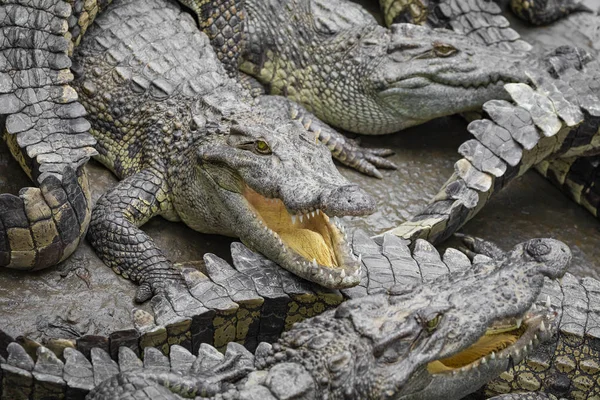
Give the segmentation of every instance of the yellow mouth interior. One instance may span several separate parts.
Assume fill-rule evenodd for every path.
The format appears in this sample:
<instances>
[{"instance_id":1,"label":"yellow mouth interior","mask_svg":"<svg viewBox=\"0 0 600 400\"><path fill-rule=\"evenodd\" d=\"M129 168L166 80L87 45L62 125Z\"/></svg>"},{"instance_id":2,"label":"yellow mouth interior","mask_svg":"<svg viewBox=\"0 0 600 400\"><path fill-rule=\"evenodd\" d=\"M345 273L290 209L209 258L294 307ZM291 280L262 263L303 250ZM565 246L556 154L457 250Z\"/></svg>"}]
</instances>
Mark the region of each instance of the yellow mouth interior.
<instances>
[{"instance_id":1,"label":"yellow mouth interior","mask_svg":"<svg viewBox=\"0 0 600 400\"><path fill-rule=\"evenodd\" d=\"M475 343L461 352L447 358L434 361L429 363L427 367L429 373L433 374L437 373L446 372L459 369L472 363L494 352L498 353L512 345L519 339L526 330L525 327L518 327L515 325L513 329L504 331L500 333L495 329L490 329Z\"/></svg>"},{"instance_id":2,"label":"yellow mouth interior","mask_svg":"<svg viewBox=\"0 0 600 400\"><path fill-rule=\"evenodd\" d=\"M278 234L286 246L310 262L314 259L320 265L335 268L339 265L334 246L335 240L340 233L334 225L329 222L329 217L322 212L316 213L308 218L304 215L301 223L298 218L292 224L292 217L288 212L282 201L278 199L268 199L246 186L243 194L246 199L256 211L259 216L267 227Z\"/></svg>"}]
</instances>

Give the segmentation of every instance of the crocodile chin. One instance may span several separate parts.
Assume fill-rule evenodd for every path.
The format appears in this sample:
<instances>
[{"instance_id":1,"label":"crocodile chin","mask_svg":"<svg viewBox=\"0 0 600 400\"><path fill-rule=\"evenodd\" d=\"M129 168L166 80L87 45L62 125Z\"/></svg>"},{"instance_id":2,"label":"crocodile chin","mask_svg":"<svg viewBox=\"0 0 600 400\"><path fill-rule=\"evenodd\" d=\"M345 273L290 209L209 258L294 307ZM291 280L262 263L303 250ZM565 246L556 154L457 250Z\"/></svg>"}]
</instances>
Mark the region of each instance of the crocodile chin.
<instances>
[{"instance_id":1,"label":"crocodile chin","mask_svg":"<svg viewBox=\"0 0 600 400\"><path fill-rule=\"evenodd\" d=\"M522 318L498 321L488 328L484 335L476 342L465 350L446 358L430 362L427 367L428 372L432 374L455 374L476 369L482 365L492 363L496 360L511 359L516 364L541 341L547 340L552 334L549 328L557 315L548 307L539 307L534 304L531 308Z\"/></svg>"},{"instance_id":2,"label":"crocodile chin","mask_svg":"<svg viewBox=\"0 0 600 400\"><path fill-rule=\"evenodd\" d=\"M242 194L257 215L258 224L270 235L275 237L280 247L280 257L270 257L292 272L304 278L331 288L339 288L355 286L360 280L360 261L353 255L342 227L337 225L320 209L310 208L306 213L295 215L290 213L281 199L275 198L268 198L258 193L247 185Z\"/></svg>"}]
</instances>

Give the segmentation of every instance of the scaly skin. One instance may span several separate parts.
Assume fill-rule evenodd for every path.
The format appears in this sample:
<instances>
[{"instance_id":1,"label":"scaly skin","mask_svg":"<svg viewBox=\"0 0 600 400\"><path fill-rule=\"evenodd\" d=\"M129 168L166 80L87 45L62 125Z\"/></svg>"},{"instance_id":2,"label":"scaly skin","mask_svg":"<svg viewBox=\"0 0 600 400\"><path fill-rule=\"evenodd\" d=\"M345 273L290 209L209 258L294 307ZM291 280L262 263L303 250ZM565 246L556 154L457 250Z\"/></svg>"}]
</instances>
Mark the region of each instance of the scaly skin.
<instances>
[{"instance_id":1,"label":"scaly skin","mask_svg":"<svg viewBox=\"0 0 600 400\"><path fill-rule=\"evenodd\" d=\"M328 216L359 215L373 211L374 201L356 186L352 185L337 172L326 149L298 123L275 117L266 106L253 107L239 86L226 77L204 35L198 31L191 16L172 3L142 2L138 0L111 5L88 31L74 57L74 70L78 75L75 85L92 123L91 132L97 139L98 158L123 181L98 201L91 219L88 238L102 260L117 272L140 284L136 300L143 301L160 292L173 299L186 287L182 278L162 252L139 227L151 218L159 215L170 220L180 220L197 231L239 237L245 243L300 276L328 287L348 287L358 283L358 262L351 256L342 232L330 222ZM268 213L278 207L280 211L275 216ZM199 302L191 300L190 310ZM299 224L293 221L299 213Z\"/></svg>"},{"instance_id":2,"label":"scaly skin","mask_svg":"<svg viewBox=\"0 0 600 400\"><path fill-rule=\"evenodd\" d=\"M568 273L558 282L546 282L538 299L540 303L545 302L558 312L553 328L556 332L552 340L542 345L526 357L524 361L514 366L486 385L482 391L487 398L500 393L516 393L492 398L498 400L520 399L527 400L566 398L579 400L597 398L600 394L600 365L598 349L600 343L599 316L596 306L600 301L600 282L592 278L577 278ZM490 251L489 242L468 238L466 242L469 248L477 254L498 257L498 252ZM522 392L530 392L522 395L515 395Z\"/></svg>"},{"instance_id":3,"label":"scaly skin","mask_svg":"<svg viewBox=\"0 0 600 400\"><path fill-rule=\"evenodd\" d=\"M351 28L326 33L312 18L310 0L290 0L280 5L274 1L247 1L248 52L241 66L242 71L252 75L268 87L270 93L284 95L300 104L323 121L349 131L366 134L382 134L394 132L442 116L477 109L488 99L506 97L501 84L508 82L524 82L528 80L520 57L511 57L477 44L461 35L446 31L438 31L412 25L398 24L388 30L374 23L356 24Z\"/></svg>"},{"instance_id":4,"label":"scaly skin","mask_svg":"<svg viewBox=\"0 0 600 400\"><path fill-rule=\"evenodd\" d=\"M475 12L482 12L489 15L495 15L500 13L500 8L492 1L479 0L472 2L467 2L460 0L379 0L380 5L385 21L388 26L394 23L405 22L438 27L440 22L444 21L448 15L455 10L460 14L467 14ZM582 4L581 0L511 0L510 5L512 10L518 17L535 25L543 25L548 24L577 11L591 11ZM504 28L503 24L499 23L497 27Z\"/></svg>"},{"instance_id":5,"label":"scaly skin","mask_svg":"<svg viewBox=\"0 0 600 400\"><path fill-rule=\"evenodd\" d=\"M119 365L111 361L108 354L97 348L91 350L92 365L75 349L65 350L65 366L43 346L33 350L37 355L34 377L28 389L26 371L34 368L34 363L22 347L14 343L9 346L7 360L1 367L6 395L55 390L57 395L97 386L88 398L128 398L133 388L125 383L133 383L138 396L145 398L178 398L165 388L188 397L203 393L204 397L280 399L283 393L301 398L323 397L336 398L441 398L457 399L507 368L510 362L518 362L525 350L533 350L527 343L536 331L542 341L552 333L541 326L542 319L548 327L555 314L545 309L530 309L544 283L544 276L556 278L562 275L570 257L569 250L562 243L546 239L537 239L519 245L496 260L481 258L472 267L467 258L455 250L447 250L442 262L439 254L427 243L420 241L411 257L409 248L395 237L387 237L381 249L362 234L354 239L354 251L362 251L371 280L365 277L370 295L350 288L347 294L357 298L319 316L296 324L273 345L260 344L253 355L236 343L229 343L225 357L206 344L199 346L198 360L180 346L171 347L170 361L153 348L146 348L144 360L145 370L135 370L143 365L129 348L119 349ZM482 336L488 327L510 318L526 316L525 323L529 328L519 341L492 356L488 353L483 363L477 356L456 375L448 372L428 372L427 363L461 351ZM375 277L389 267L396 275L418 271L428 278L423 284L393 286L393 281ZM234 253L234 266L243 261L255 264L255 271L263 271L261 257L246 251L241 261ZM49 375L65 380L66 386L52 384ZM377 290L379 284L392 289L387 293ZM450 269L452 274L440 273L439 266ZM499 285L503 295L497 295Z\"/></svg>"},{"instance_id":6,"label":"scaly skin","mask_svg":"<svg viewBox=\"0 0 600 400\"><path fill-rule=\"evenodd\" d=\"M68 55L96 14L108 1L73 1L74 15L71 15L71 5L59 0L43 1L5 1L0 4L0 28L2 61L0 69L0 127L11 152L37 187L23 188L18 196L7 194L0 195L0 266L25 270L36 270L52 266L68 257L75 249L87 230L91 213L91 201L87 175L83 167L89 158L97 153L94 149L95 140L88 132L89 124L85 119L85 110L77 100L77 95L70 85L73 77L69 70L70 62Z\"/></svg>"},{"instance_id":7,"label":"scaly skin","mask_svg":"<svg viewBox=\"0 0 600 400\"><path fill-rule=\"evenodd\" d=\"M577 70L572 68L562 72L560 78L555 80L538 80L533 88L523 84L510 84L505 86L513 98L512 102L492 100L482 107L488 118L472 122L467 128L476 138L463 143L458 151L465 157L455 164L455 172L425 210L390 232L405 238L421 237L436 243L448 237L479 211L490 197L534 166L543 173L549 168L557 174L560 185L564 182L564 175L574 158L599 154L598 140L600 133L600 69L598 62L591 62ZM558 49L558 57L550 56L547 62L558 70L562 69L559 60L576 59L580 56L576 49ZM575 195L577 201L585 203L588 197ZM589 198L596 205L595 196L591 192Z\"/></svg>"},{"instance_id":8,"label":"scaly skin","mask_svg":"<svg viewBox=\"0 0 600 400\"><path fill-rule=\"evenodd\" d=\"M574 12L593 12L582 3L582 0L511 0L510 5L513 12L520 18L534 25L547 25Z\"/></svg>"},{"instance_id":9,"label":"scaly skin","mask_svg":"<svg viewBox=\"0 0 600 400\"><path fill-rule=\"evenodd\" d=\"M536 60L525 61L524 55L530 48L499 14L497 5L481 5L483 12L473 12L467 17L454 9L440 5L436 25L454 28L457 33L398 23L390 29L383 28L359 6L340 1L326 2L320 0L246 1L247 18L245 23L248 41L240 69L255 78L266 87L269 93L284 96L290 100L291 115L317 134L322 142L328 145L337 160L372 176L382 177L377 168L397 168L383 157L392 153L379 149L371 150L361 148L327 125L362 134L385 134L423 123L437 117L476 110L487 100L507 98L501 84L508 82L529 82L528 72L541 70ZM489 30L475 29L471 24L479 26L480 22L491 26ZM500 50L510 50L510 56Z\"/></svg>"},{"instance_id":10,"label":"scaly skin","mask_svg":"<svg viewBox=\"0 0 600 400\"><path fill-rule=\"evenodd\" d=\"M501 51L517 51L526 52L530 50L531 46L520 38L519 34L511 28L508 20L501 15L502 11L500 7L492 1L484 0L465 1L461 0L380 0L379 2L385 22L388 27L395 23L411 23L436 28L446 28L465 35L480 43L497 49Z\"/></svg>"}]
</instances>

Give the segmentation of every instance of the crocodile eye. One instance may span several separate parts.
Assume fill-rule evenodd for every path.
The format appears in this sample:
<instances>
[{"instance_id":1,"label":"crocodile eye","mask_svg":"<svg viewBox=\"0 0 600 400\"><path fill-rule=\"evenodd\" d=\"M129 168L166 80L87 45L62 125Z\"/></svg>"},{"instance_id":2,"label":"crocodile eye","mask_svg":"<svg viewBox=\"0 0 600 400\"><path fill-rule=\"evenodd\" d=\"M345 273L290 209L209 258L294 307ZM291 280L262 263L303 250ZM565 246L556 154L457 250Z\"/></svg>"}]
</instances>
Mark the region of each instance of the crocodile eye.
<instances>
[{"instance_id":1,"label":"crocodile eye","mask_svg":"<svg viewBox=\"0 0 600 400\"><path fill-rule=\"evenodd\" d=\"M267 142L266 142L263 140L257 140L255 143L255 147L256 151L262 154L271 154L271 149Z\"/></svg>"},{"instance_id":2,"label":"crocodile eye","mask_svg":"<svg viewBox=\"0 0 600 400\"><path fill-rule=\"evenodd\" d=\"M455 47L451 45L438 42L434 42L433 45L433 50L436 56L441 57L448 57L453 55L459 51L455 48Z\"/></svg>"},{"instance_id":3,"label":"crocodile eye","mask_svg":"<svg viewBox=\"0 0 600 400\"><path fill-rule=\"evenodd\" d=\"M442 316L441 314L437 314L435 317L429 320L427 320L425 326L428 332L430 333L434 331L438 326L441 320Z\"/></svg>"}]
</instances>

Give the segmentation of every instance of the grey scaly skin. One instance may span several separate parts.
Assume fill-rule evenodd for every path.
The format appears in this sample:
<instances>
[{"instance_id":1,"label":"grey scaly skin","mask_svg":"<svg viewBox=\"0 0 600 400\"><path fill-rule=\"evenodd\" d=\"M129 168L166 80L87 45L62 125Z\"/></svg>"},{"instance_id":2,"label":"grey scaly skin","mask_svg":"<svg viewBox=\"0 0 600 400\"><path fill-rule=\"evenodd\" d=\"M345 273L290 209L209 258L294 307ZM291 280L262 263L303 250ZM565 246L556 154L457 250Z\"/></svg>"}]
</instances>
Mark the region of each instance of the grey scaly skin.
<instances>
[{"instance_id":1,"label":"grey scaly skin","mask_svg":"<svg viewBox=\"0 0 600 400\"><path fill-rule=\"evenodd\" d=\"M547 25L574 12L595 12L584 5L582 0L511 0L510 3L511 10L520 18L534 25Z\"/></svg>"},{"instance_id":2,"label":"grey scaly skin","mask_svg":"<svg viewBox=\"0 0 600 400\"><path fill-rule=\"evenodd\" d=\"M74 349L65 350L65 365L42 348L35 349L38 359L36 367L23 348L15 344L10 345L7 360L2 366L5 395L18 394L27 377L19 370L34 369L33 393L48 378L44 373L64 378L67 386L45 385L67 391L97 386L87 398L129 398L133 395L143 398L181 398L169 391L188 397L279 399L291 394L299 398L411 398L434 399L444 395L450 399L458 399L505 369L535 347L529 340L547 340L555 312L544 307L531 307L544 283L544 276L554 279L563 275L571 254L564 244L548 239L535 239L519 245L497 259L482 258L472 266L466 257L455 250L447 250L443 258L427 242L419 242L411 257L409 248L395 237L387 237L382 249L360 233L354 240L355 251L363 251L365 266L372 278L389 267L396 273L410 274L419 270L429 278L422 284L393 286L393 282L376 278L366 287L370 295L353 288L346 294L356 298L318 316L296 324L273 345L260 344L253 355L237 343L230 343L224 356L206 344L200 345L197 359L181 347L171 347L171 362L154 349L145 349L144 371L131 350L123 347L119 351L119 364L113 363L101 349L91 349L92 366ZM515 344L497 347L496 354L481 354L467 359L453 368L433 367L438 372L429 372L427 364L462 351L486 334L488 328L510 330L518 317L524 319ZM244 259L260 263L260 255L244 255ZM439 266L452 270L451 274L440 272ZM94 384L90 383L87 371L91 371Z\"/></svg>"},{"instance_id":3,"label":"grey scaly skin","mask_svg":"<svg viewBox=\"0 0 600 400\"><path fill-rule=\"evenodd\" d=\"M288 105L291 115L317 134L339 161L368 174L382 177L375 167L390 168L396 167L381 157L390 154L380 149L362 149L325 124L362 134L385 134L423 123L437 117L477 110L489 99L506 99L507 94L501 87L508 82L529 82L529 74L545 74L538 61L524 59L524 51L531 49L509 26L504 18L490 12L491 19L500 18L508 36L513 32L510 56L504 53L489 35L480 37L478 42L467 37L468 29L460 29L460 17L449 12L448 19L461 34L398 23L389 29L379 26L372 17L358 7L338 1L329 6L317 0L251 1L246 2L246 29L248 42L240 69L266 86L269 93L284 96L291 101ZM495 12L500 10L494 5Z\"/></svg>"},{"instance_id":4,"label":"grey scaly skin","mask_svg":"<svg viewBox=\"0 0 600 400\"><path fill-rule=\"evenodd\" d=\"M36 186L22 189L18 195L0 194L0 266L24 270L37 270L51 266L65 259L74 251L87 230L91 213L91 198L88 180L84 167L88 159L95 154L95 140L88 132L90 125L85 118L85 111L71 85L74 76L69 70L70 62L69 55L95 16L108 1L73 1L72 5L60 0L43 1L3 1L0 7L1 66L0 71L0 129L12 153Z\"/></svg>"},{"instance_id":5,"label":"grey scaly skin","mask_svg":"<svg viewBox=\"0 0 600 400\"><path fill-rule=\"evenodd\" d=\"M589 62L574 48L558 48L555 56L550 55L547 62L553 72L554 79L538 79L530 86L523 84L507 84L506 89L512 97L511 102L495 100L487 102L483 107L486 118L472 122L467 128L475 138L464 143L458 150L464 158L455 163L455 172L424 210L390 232L405 238L421 237L436 243L448 237L479 211L491 197L533 166L545 175L556 175L560 185L569 186L565 179L569 165L575 158L592 156L599 153L597 141L600 134L600 67L597 61ZM584 203L588 196L578 188L574 188L576 201ZM578 69L572 68L563 69L561 63L568 59L576 66L578 58L582 62ZM589 197L594 205L588 208L595 209L598 203L592 193Z\"/></svg>"},{"instance_id":6,"label":"grey scaly skin","mask_svg":"<svg viewBox=\"0 0 600 400\"><path fill-rule=\"evenodd\" d=\"M593 399L600 396L600 385L598 381L600 373L600 355L597 348L600 343L600 329L597 305L600 301L600 281L588 277L578 278L568 273L558 282L546 281L537 302L538 305L549 305L558 312L552 328L555 332L551 340L541 345L520 363L515 365L487 384L480 392L487 398L504 393L516 393L513 395L501 396L497 399L529 400L566 398L571 399ZM489 243L468 237L465 243L480 257L485 254L489 256L498 257L498 253L489 247Z\"/></svg>"},{"instance_id":7,"label":"grey scaly skin","mask_svg":"<svg viewBox=\"0 0 600 400\"><path fill-rule=\"evenodd\" d=\"M446 28L467 36L477 42L501 51L524 52L531 50L531 45L521 39L519 34L510 27L510 23L502 14L502 9L494 1L482 0L465 1L461 0L380 0L379 3L385 22L388 27L395 23L409 23L421 25L433 28Z\"/></svg>"},{"instance_id":8,"label":"grey scaly skin","mask_svg":"<svg viewBox=\"0 0 600 400\"><path fill-rule=\"evenodd\" d=\"M0 359L0 393L7 398L27 398L33 393L55 397L82 398L99 383L117 374L144 367L148 374L141 372L136 375L144 386L151 384L154 378L167 376L167 371L186 376L204 374L215 382L214 369L219 369L224 376L237 377L235 371L252 370L256 360L238 345L213 342L205 335L192 334L192 343L177 341L177 336L169 337L170 349L167 358L156 348L146 347L149 343L145 333L140 337L128 338L124 332L111 336L110 345L97 341L97 347L91 349L81 341L77 341L77 350L68 347L64 352L64 363L45 347L12 343ZM518 351L524 361L508 358L515 366L487 385L485 390L488 396L509 391L537 390L522 399L544 399L553 393L558 397L578 398L600 392L597 384L599 371L597 350L600 339L598 311L595 306L600 295L600 282L589 278L578 279L567 273L559 283L545 278L543 287L535 302L538 311L548 309L548 303L555 312L554 323L546 326L550 340L538 346L535 340ZM412 252L403 241L393 236L385 236L381 245L377 245L363 233L357 231L353 237L353 251L362 256L365 273L359 286L342 291L346 299L368 299L396 287L402 289L393 296L410 297L410 293L421 293L421 286L430 287L447 275L451 277L466 274L489 273L498 268L507 254L490 243L471 238L463 238L474 257L472 263L462 252L448 248L442 256L427 242L418 240ZM256 311L242 310L255 300L261 300L259 330L248 329L249 336L235 338L254 352L257 337L270 342L277 340L278 333L273 336L273 321L282 325L285 317L277 316L286 293L298 293L304 299L313 296L310 291L290 284L290 280L300 281L292 275L279 275L284 271L257 253L253 253L237 242L232 245L233 266L213 255L205 255L207 271L214 282L206 281L204 290L213 297L210 301L216 309L210 315L221 320L224 315L213 314L223 309L226 297L238 302L241 315L255 315ZM422 376L411 383L411 388L427 382L432 398L453 398L476 388L488 379L480 370L505 351L462 367L458 366L457 373L440 373ZM542 241L536 246L527 246L538 257L554 247L541 246L557 242ZM158 319L169 313L161 304L153 303ZM210 346L201 343L208 342L227 352L225 357ZM227 287L227 293L217 302L219 287ZM293 299L287 312L301 309ZM140 361L135 354L144 351L144 362ZM167 330L174 332L178 326L172 325ZM512 346L509 351L514 353L518 346ZM263 345L257 356L269 346ZM147 389L149 396L158 394ZM479 318L472 317L469 326ZM241 282L244 286L236 286L233 282ZM508 399L521 398L511 394ZM108 350L117 363L102 348ZM244 332L239 325L235 331ZM232 387L224 382L222 387ZM252 277L248 286L247 277Z\"/></svg>"},{"instance_id":9,"label":"grey scaly skin","mask_svg":"<svg viewBox=\"0 0 600 400\"><path fill-rule=\"evenodd\" d=\"M92 214L88 238L102 260L117 272L141 285L136 300L142 301L159 292L175 296L185 285L182 278L162 252L138 227L157 215L173 221L181 220L195 230L238 237L245 243L300 276L328 287L348 287L358 283L358 262L351 254L342 232L330 221L328 216L360 215L374 211L374 201L356 186L352 185L337 172L326 149L297 122L278 118L263 106L253 107L247 96L233 80L227 78L204 34L198 31L192 18L174 3L125 1L110 5L89 30L74 55L75 87L89 114L99 159L123 181L98 201Z\"/></svg>"},{"instance_id":10,"label":"grey scaly skin","mask_svg":"<svg viewBox=\"0 0 600 400\"><path fill-rule=\"evenodd\" d=\"M388 30L376 24L373 20L355 21L354 27L333 32L327 32L311 18L311 1L291 0L276 6L274 2L247 1L248 52L240 69L254 76L268 87L270 93L284 95L301 104L323 121L349 131L366 134L381 134L394 132L442 116L480 108L484 101L491 98L505 98L502 88L502 83L528 81L518 57L511 57L483 47L461 35L444 30L433 30L412 25L398 24Z\"/></svg>"},{"instance_id":11,"label":"grey scaly skin","mask_svg":"<svg viewBox=\"0 0 600 400\"><path fill-rule=\"evenodd\" d=\"M475 35L509 39L513 35L507 31L503 31L506 25L494 16L499 14L500 8L492 1L486 1L480 0L468 2L460 0L380 0L379 2L385 21L388 26L394 23L407 22L431 26L440 27L448 20L448 16L454 14L460 14L473 16L473 12L482 14L484 25L472 24L473 30L484 28L487 32L479 33ZM591 10L583 5L581 0L510 0L510 8L520 18L534 25L543 25L551 23L572 13L579 11L590 12ZM489 26L484 22L492 22Z\"/></svg>"}]
</instances>

